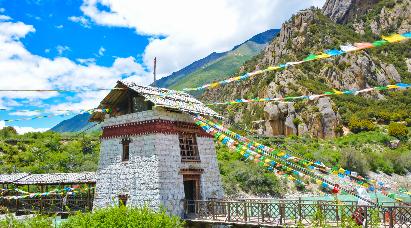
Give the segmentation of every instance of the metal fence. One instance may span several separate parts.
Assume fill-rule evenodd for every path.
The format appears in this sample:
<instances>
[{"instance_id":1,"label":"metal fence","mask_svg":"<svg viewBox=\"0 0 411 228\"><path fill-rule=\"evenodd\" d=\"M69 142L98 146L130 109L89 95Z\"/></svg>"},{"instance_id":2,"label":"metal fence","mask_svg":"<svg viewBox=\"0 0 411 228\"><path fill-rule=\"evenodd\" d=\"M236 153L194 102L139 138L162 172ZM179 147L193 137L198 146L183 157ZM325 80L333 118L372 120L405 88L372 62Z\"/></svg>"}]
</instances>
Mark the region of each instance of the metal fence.
<instances>
[{"instance_id":1,"label":"metal fence","mask_svg":"<svg viewBox=\"0 0 411 228\"><path fill-rule=\"evenodd\" d=\"M359 206L354 202L349 202L339 203L327 201L280 200L270 202L245 200L241 201L196 200L192 201L184 201L185 219L192 221L228 224L239 224L269 226L298 226L315 225L321 227L323 223L332 226L340 227L351 222L355 222L356 218L363 222L366 227L411 227L411 207L401 206L382 206L380 209L372 206Z\"/></svg>"}]
</instances>

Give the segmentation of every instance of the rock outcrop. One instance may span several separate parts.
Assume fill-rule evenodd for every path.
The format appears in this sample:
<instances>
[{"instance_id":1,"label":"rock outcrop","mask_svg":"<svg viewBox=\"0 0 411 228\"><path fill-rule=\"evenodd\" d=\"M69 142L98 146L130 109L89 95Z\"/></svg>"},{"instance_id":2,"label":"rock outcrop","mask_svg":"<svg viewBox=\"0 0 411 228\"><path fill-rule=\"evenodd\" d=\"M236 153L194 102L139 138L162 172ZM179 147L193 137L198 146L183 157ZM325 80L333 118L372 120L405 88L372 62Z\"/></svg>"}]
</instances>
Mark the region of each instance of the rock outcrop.
<instances>
[{"instance_id":1,"label":"rock outcrop","mask_svg":"<svg viewBox=\"0 0 411 228\"><path fill-rule=\"evenodd\" d=\"M371 37L360 35L367 31L371 31L378 35L394 32L401 32L409 28L411 16L410 0L389 0L385 1L371 0L327 0L322 10L311 8L300 12L284 23L278 36L264 49L259 58L254 61L252 67L244 66L241 71L251 71L255 69L263 69L271 65L275 65L290 61L298 61L316 51L337 47L342 44L357 42ZM373 86L401 82L402 78L397 64L401 63L401 72L404 72L403 61L411 74L411 61L409 55L397 54L398 58L391 62L385 51L378 55L374 52L363 51L334 58L303 64L272 73L256 77L254 79L208 91L203 98L208 101L230 100L247 97L281 97L293 95L308 95L326 91L332 88L340 90L351 89L361 89ZM316 101L285 103L266 103L241 105L234 108L218 110L228 116L230 121L244 123L257 132L266 136L287 135L294 134L298 135L307 134L324 138L335 137L343 132L342 120L331 98L322 98ZM364 18L371 19L367 22ZM373 96L377 98L382 96Z\"/></svg>"}]
</instances>

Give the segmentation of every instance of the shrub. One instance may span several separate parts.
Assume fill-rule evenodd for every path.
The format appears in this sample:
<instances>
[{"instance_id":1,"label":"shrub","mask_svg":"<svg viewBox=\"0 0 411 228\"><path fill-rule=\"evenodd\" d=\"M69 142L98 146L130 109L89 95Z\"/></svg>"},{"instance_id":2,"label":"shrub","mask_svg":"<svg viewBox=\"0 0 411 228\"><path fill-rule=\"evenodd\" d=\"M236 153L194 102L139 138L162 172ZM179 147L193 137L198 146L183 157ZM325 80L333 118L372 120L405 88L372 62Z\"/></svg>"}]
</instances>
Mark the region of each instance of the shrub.
<instances>
[{"instance_id":1,"label":"shrub","mask_svg":"<svg viewBox=\"0 0 411 228\"><path fill-rule=\"evenodd\" d=\"M365 176L369 170L368 164L366 159L364 155L361 152L351 148L345 148L341 150L342 154L342 160L341 162L344 168L354 171L358 172L359 174Z\"/></svg>"},{"instance_id":2,"label":"shrub","mask_svg":"<svg viewBox=\"0 0 411 228\"><path fill-rule=\"evenodd\" d=\"M184 224L181 219L175 216L170 216L163 210L158 213L146 207L142 208L131 208L123 206L118 207L113 207L98 209L90 213L83 213L79 212L75 215L70 217L66 222L62 223L62 228L102 227L157 227L166 228L183 227Z\"/></svg>"},{"instance_id":3,"label":"shrub","mask_svg":"<svg viewBox=\"0 0 411 228\"><path fill-rule=\"evenodd\" d=\"M354 133L358 133L364 131L372 131L376 129L376 125L374 123L369 120L359 119L355 118L351 118L348 125L349 129Z\"/></svg>"},{"instance_id":4,"label":"shrub","mask_svg":"<svg viewBox=\"0 0 411 228\"><path fill-rule=\"evenodd\" d=\"M392 122L394 123L390 123L388 127L388 131L389 135L390 135L397 138L401 140L403 140L407 139L407 138L409 131L407 127L405 125L398 123Z\"/></svg>"},{"instance_id":5,"label":"shrub","mask_svg":"<svg viewBox=\"0 0 411 228\"><path fill-rule=\"evenodd\" d=\"M49 217L42 215L37 215L31 218L29 218L22 220L18 220L14 215L10 214L7 214L4 220L0 220L0 227L19 228L34 228L32 227L39 228L51 228L52 226L52 221L51 217Z\"/></svg>"}]
</instances>

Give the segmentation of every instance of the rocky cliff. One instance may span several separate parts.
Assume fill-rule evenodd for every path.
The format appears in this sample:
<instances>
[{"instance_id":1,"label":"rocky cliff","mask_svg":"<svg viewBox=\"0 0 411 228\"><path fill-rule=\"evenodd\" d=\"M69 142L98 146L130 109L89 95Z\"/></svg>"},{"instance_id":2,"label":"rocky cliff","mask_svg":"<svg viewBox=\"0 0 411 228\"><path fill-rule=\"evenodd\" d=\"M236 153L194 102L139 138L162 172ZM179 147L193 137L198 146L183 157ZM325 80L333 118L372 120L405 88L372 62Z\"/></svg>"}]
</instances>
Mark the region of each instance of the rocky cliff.
<instances>
[{"instance_id":1,"label":"rocky cliff","mask_svg":"<svg viewBox=\"0 0 411 228\"><path fill-rule=\"evenodd\" d=\"M279 36L272 41L258 57L246 63L241 69L241 73L258 69L262 69L270 65L301 60L309 54L332 48L340 47L339 45L361 41L373 41L381 35L393 32L411 31L410 4L411 0L328 0L322 10L313 8L302 11L283 24ZM265 97L275 97L319 93L335 88L343 90L355 88L360 89L372 86L411 80L410 62L411 54L408 42L402 44L390 45L386 47L319 61L307 63L278 72L262 75L235 85L231 84L220 88L207 91L202 98L207 101L222 101L240 98ZM290 103L252 103L221 107L219 111L227 115L226 124L237 123L242 123L257 133L269 136L277 135L308 134L323 138L334 137L342 133L343 124L338 109L330 98L322 98L318 100ZM380 94L369 94L368 97L382 98Z\"/></svg>"}]
</instances>

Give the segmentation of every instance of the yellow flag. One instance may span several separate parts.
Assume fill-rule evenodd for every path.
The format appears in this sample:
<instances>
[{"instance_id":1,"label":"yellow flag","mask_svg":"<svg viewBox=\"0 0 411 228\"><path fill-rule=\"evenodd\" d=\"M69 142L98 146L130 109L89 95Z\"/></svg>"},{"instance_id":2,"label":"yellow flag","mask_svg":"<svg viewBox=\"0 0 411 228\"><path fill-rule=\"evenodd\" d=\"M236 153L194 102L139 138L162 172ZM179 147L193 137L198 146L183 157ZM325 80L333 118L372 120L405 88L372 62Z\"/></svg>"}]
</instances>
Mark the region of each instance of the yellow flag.
<instances>
[{"instance_id":1,"label":"yellow flag","mask_svg":"<svg viewBox=\"0 0 411 228\"><path fill-rule=\"evenodd\" d=\"M398 42L406 39L405 37L398 34L392 34L394 35L386 36L382 36L383 39L386 40L391 43Z\"/></svg>"},{"instance_id":2,"label":"yellow flag","mask_svg":"<svg viewBox=\"0 0 411 228\"><path fill-rule=\"evenodd\" d=\"M400 88L398 87L400 86L395 85L387 85L386 87L390 89Z\"/></svg>"}]
</instances>

